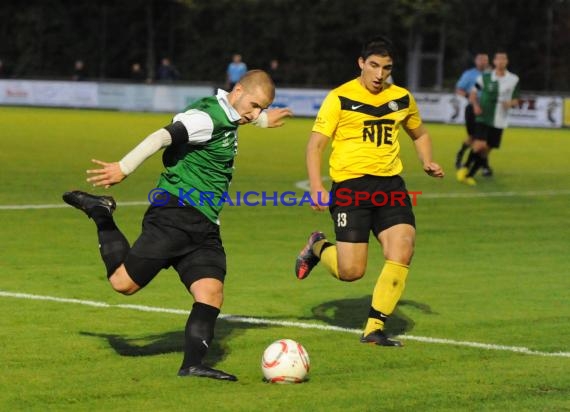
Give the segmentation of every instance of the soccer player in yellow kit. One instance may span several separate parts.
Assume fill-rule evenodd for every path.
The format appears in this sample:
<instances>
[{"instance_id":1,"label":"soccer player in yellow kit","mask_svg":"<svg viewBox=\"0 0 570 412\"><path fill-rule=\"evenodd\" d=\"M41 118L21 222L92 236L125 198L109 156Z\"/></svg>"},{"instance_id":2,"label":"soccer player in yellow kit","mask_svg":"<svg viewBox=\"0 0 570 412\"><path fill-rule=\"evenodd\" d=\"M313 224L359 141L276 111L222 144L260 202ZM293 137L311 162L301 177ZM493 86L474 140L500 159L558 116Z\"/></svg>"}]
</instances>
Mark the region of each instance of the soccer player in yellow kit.
<instances>
[{"instance_id":1,"label":"soccer player in yellow kit","mask_svg":"<svg viewBox=\"0 0 570 412\"><path fill-rule=\"evenodd\" d=\"M413 141L424 170L429 176L442 178L444 174L441 166L432 161L431 139L421 120L415 100L408 90L387 82L393 67L393 47L388 39L380 36L365 42L358 63L361 75L331 91L324 100L313 127L306 151L306 158L313 209L321 211L329 208L335 226L336 244L330 243L322 232L313 232L297 258L295 270L298 279L305 279L319 260L333 276L343 281L355 281L365 276L370 230L382 246L385 262L373 292L369 316L360 341L385 346L401 346L401 342L390 338L384 332L385 322L394 309L403 291L414 249L415 233L415 218L404 181L399 175L403 169L400 157L399 133L401 125ZM320 172L323 151L329 141L333 144L329 161L330 175L333 182L330 193L324 188Z\"/></svg>"}]
</instances>

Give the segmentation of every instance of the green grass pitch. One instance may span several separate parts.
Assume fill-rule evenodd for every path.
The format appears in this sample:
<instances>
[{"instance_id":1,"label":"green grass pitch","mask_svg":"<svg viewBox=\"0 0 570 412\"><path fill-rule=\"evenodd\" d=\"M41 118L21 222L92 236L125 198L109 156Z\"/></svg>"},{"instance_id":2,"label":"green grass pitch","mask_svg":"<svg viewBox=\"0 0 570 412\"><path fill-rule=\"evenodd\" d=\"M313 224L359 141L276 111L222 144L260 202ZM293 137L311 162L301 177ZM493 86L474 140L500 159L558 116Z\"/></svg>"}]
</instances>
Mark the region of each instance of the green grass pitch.
<instances>
[{"instance_id":1,"label":"green grass pitch","mask_svg":"<svg viewBox=\"0 0 570 412\"><path fill-rule=\"evenodd\" d=\"M189 311L192 301L172 269L161 273L147 288L130 298L115 294L108 285L98 253L95 225L72 208L11 209L6 206L63 205L60 194L69 189L91 190L84 177L92 158L116 162L146 135L169 122L171 115L0 107L2 188L0 194L0 309L2 313L0 365L0 410L109 411L143 410L154 411L570 411L570 280L567 257L570 244L570 130L508 128L501 149L492 153L493 179L480 178L478 187L462 186L455 179L452 160L465 132L462 126L428 124L434 144L434 157L448 172L443 181L424 176L410 140L402 133L402 153L408 190L422 191L415 209L418 229L416 251L404 295L388 326L392 332L402 334L404 349L372 347L358 343L358 334L367 314L371 292L383 262L380 247L372 242L366 277L355 283L338 283L319 267L302 283L293 276L294 258L311 231L318 229L333 234L329 214L313 212L308 206L226 207L222 213L222 235L229 260L223 313L267 320L259 325L219 319L215 342L207 361L240 377L237 383L177 377L186 315L172 311L150 312L119 305L132 305ZM304 152L312 120L293 119L280 129L264 130L249 126L242 127L232 191L298 191L294 183L305 180ZM309 382L298 385L268 385L261 381L260 358L265 346L279 338L297 339L308 349L312 365ZM109 193L117 199L116 221L132 242L138 234L145 206L121 206L122 202L145 201L161 170L160 155L155 155L122 184L96 193ZM267 322L287 321L348 328L344 331L275 325ZM60 298L64 301L38 300L19 294ZM489 344L488 348L465 346L457 342ZM516 348L529 348L529 353L519 353Z\"/></svg>"}]
</instances>

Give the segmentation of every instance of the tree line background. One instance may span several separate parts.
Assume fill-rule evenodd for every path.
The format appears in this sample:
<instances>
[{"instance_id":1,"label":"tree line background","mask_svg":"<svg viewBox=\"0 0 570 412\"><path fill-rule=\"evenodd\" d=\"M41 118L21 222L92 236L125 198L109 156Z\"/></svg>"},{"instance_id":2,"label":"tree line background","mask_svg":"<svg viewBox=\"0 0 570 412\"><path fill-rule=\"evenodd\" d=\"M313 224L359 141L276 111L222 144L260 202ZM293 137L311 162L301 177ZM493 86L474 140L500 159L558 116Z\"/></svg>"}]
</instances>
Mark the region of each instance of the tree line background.
<instances>
[{"instance_id":1,"label":"tree line background","mask_svg":"<svg viewBox=\"0 0 570 412\"><path fill-rule=\"evenodd\" d=\"M473 53L480 50L491 53L499 47L509 51L510 70L520 75L523 90L570 92L570 0L292 0L115 0L3 0L0 6L0 59L3 64L4 78L70 79L77 58L85 62L88 77L93 80L129 79L131 64L139 61L149 78L153 79L161 58L169 57L180 73L180 81L223 83L225 71L233 53L241 53L249 68L266 68L273 57L280 60L281 84L301 86L335 86L359 74L356 60L363 40L375 34L385 34L393 40L398 51L393 76L398 84L410 83L410 73L418 72L420 80L413 87L424 89L452 89L460 73L471 65Z\"/></svg>"}]
</instances>

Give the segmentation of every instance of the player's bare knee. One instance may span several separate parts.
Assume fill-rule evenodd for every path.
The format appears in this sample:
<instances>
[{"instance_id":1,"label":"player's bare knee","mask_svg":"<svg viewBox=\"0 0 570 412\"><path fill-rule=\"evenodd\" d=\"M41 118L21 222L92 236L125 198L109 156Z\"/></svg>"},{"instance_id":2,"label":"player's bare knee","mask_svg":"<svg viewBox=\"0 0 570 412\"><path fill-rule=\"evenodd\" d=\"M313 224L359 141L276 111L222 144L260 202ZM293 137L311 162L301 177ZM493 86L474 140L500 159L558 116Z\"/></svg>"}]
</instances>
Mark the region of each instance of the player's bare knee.
<instances>
[{"instance_id":1,"label":"player's bare knee","mask_svg":"<svg viewBox=\"0 0 570 412\"><path fill-rule=\"evenodd\" d=\"M356 266L351 266L349 267L339 268L339 279L348 282L352 282L360 279L364 276L365 272L365 268L360 267Z\"/></svg>"},{"instance_id":2,"label":"player's bare knee","mask_svg":"<svg viewBox=\"0 0 570 412\"><path fill-rule=\"evenodd\" d=\"M205 303L211 306L217 307L221 307L223 303L223 293L220 291L216 292L212 292L199 295L201 296L196 300Z\"/></svg>"},{"instance_id":3,"label":"player's bare knee","mask_svg":"<svg viewBox=\"0 0 570 412\"><path fill-rule=\"evenodd\" d=\"M414 249L412 248L406 249L404 248L399 250L384 254L385 260L396 262L407 265L411 263L414 253Z\"/></svg>"},{"instance_id":4,"label":"player's bare knee","mask_svg":"<svg viewBox=\"0 0 570 412\"><path fill-rule=\"evenodd\" d=\"M210 278L203 278L196 281L189 287L189 292L193 295L195 300L198 302L204 303L216 307L222 307L224 295L223 292L223 283L216 279Z\"/></svg>"},{"instance_id":5,"label":"player's bare knee","mask_svg":"<svg viewBox=\"0 0 570 412\"><path fill-rule=\"evenodd\" d=\"M124 288L120 290L114 289L118 292L126 296L129 296L135 294L138 290L138 288L132 287L128 288Z\"/></svg>"},{"instance_id":6,"label":"player's bare knee","mask_svg":"<svg viewBox=\"0 0 570 412\"><path fill-rule=\"evenodd\" d=\"M137 292L140 288L126 273L119 270L117 270L109 279L110 284L115 291L124 295L131 295Z\"/></svg>"},{"instance_id":7,"label":"player's bare knee","mask_svg":"<svg viewBox=\"0 0 570 412\"><path fill-rule=\"evenodd\" d=\"M415 239L413 235L404 235L393 241L387 242L384 251L384 256L385 260L395 261L404 264L409 264L411 261L414 254L415 244Z\"/></svg>"}]
</instances>

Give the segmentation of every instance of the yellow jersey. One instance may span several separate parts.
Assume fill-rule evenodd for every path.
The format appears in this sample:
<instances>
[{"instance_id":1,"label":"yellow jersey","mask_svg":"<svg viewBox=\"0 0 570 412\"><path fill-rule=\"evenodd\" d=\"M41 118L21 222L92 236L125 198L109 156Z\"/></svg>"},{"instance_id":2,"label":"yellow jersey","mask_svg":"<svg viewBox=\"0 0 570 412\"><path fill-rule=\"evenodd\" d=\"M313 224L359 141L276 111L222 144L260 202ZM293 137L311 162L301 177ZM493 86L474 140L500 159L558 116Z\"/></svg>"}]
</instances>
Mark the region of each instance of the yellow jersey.
<instances>
[{"instance_id":1,"label":"yellow jersey","mask_svg":"<svg viewBox=\"0 0 570 412\"><path fill-rule=\"evenodd\" d=\"M329 161L331 180L338 182L367 175L384 176L392 176L401 173L403 166L399 155L400 149L398 137L401 124L410 130L420 126L422 122L415 100L409 91L389 83L381 93L373 94L361 85L358 78L346 83L331 91L324 100L311 131L320 133L332 139L332 151Z\"/></svg>"}]
</instances>

